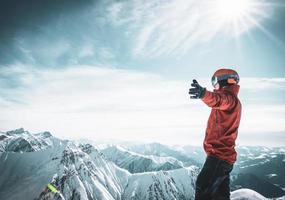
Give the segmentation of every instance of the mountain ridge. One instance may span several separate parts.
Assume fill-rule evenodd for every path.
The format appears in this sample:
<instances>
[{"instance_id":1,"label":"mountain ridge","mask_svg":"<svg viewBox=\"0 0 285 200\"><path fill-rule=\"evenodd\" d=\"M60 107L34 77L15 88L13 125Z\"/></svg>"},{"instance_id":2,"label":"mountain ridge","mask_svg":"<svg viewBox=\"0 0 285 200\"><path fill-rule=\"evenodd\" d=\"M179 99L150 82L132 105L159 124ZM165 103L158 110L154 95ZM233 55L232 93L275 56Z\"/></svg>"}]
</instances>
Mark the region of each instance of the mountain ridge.
<instances>
[{"instance_id":1,"label":"mountain ridge","mask_svg":"<svg viewBox=\"0 0 285 200\"><path fill-rule=\"evenodd\" d=\"M188 167L183 166L178 169L152 171L132 174L126 170L121 168L111 161L99 150L89 144L76 144L76 142L58 139L48 132L44 132L37 134L32 134L22 129L16 131L1 133L2 138L0 144L3 150L0 154L0 170L2 174L0 178L0 199L14 200L21 199L24 195L27 199L48 200L56 199L77 200L89 200L93 199L112 200L128 200L163 199L167 200L178 199L193 199L195 190L195 181L199 171L199 167L193 165ZM242 190L238 190L231 193L234 198L237 191L241 191L238 196L242 200L241 193L246 197L247 193ZM46 186L51 183L59 192L55 194ZM29 148L17 141L24 138L30 144ZM6 148L11 145L14 148Z\"/></svg>"}]
</instances>

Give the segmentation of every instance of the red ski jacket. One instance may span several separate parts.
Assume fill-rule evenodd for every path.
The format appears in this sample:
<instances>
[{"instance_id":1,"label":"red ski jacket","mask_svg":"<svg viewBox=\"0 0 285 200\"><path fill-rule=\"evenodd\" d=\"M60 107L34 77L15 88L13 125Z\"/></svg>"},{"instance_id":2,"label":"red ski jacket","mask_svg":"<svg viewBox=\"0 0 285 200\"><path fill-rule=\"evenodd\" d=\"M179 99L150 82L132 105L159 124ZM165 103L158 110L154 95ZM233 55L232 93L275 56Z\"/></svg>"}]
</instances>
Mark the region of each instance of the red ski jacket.
<instances>
[{"instance_id":1,"label":"red ski jacket","mask_svg":"<svg viewBox=\"0 0 285 200\"><path fill-rule=\"evenodd\" d=\"M204 143L204 148L207 154L214 156L231 164L234 164L236 160L237 154L235 150L235 141L237 137L239 124L240 124L241 112L241 104L237 96L239 89L239 85L230 85L218 90L214 90L214 93L206 90L202 101L210 107L212 108L208 121Z\"/></svg>"}]
</instances>

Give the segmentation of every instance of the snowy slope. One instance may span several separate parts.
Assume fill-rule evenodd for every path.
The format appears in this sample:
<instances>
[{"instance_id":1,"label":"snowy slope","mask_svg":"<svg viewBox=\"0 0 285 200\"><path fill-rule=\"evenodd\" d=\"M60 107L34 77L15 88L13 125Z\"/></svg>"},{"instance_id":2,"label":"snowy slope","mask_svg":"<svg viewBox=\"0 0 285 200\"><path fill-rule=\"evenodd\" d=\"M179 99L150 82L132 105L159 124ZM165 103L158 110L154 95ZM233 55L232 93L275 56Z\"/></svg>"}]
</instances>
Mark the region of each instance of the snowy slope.
<instances>
[{"instance_id":1,"label":"snowy slope","mask_svg":"<svg viewBox=\"0 0 285 200\"><path fill-rule=\"evenodd\" d=\"M1 173L0 180L0 199L10 200L24 199L21 197L25 196L26 199L32 199L40 194L41 192L50 181L51 178L57 170L57 167L60 163L60 158L61 154L65 147L65 144L63 144L58 146L56 151L52 148L26 153L20 153L8 152L0 153L0 169Z\"/></svg>"},{"instance_id":2,"label":"snowy slope","mask_svg":"<svg viewBox=\"0 0 285 200\"><path fill-rule=\"evenodd\" d=\"M102 150L101 151L106 157L107 158L112 161L120 167L125 169L132 173L146 172L164 170L168 170L181 168L183 167L183 163L172 157L164 157L148 155L144 155L129 151L120 146L111 146Z\"/></svg>"},{"instance_id":3,"label":"snowy slope","mask_svg":"<svg viewBox=\"0 0 285 200\"><path fill-rule=\"evenodd\" d=\"M1 173L0 180L0 199L21 199L24 195L27 199L31 199L40 193L45 186L50 180L57 168L59 161L60 154L64 149L68 142L53 137L49 132L44 132L36 134L32 134L22 128L0 134L0 169Z\"/></svg>"},{"instance_id":4,"label":"snowy slope","mask_svg":"<svg viewBox=\"0 0 285 200\"><path fill-rule=\"evenodd\" d=\"M52 182L55 187L60 190L65 199L83 199L81 200L95 199L110 200L121 199L121 195L127 181L129 174L128 172L117 167L112 163L105 161L100 153L90 145L86 144L78 147L74 145L67 146L63 153L57 173ZM51 200L54 198L49 190L45 190L40 196L39 199Z\"/></svg>"},{"instance_id":5,"label":"snowy slope","mask_svg":"<svg viewBox=\"0 0 285 200\"><path fill-rule=\"evenodd\" d=\"M238 189L240 190L236 190L231 193L231 200L285 200L285 196L283 197L270 199L266 198L260 194L252 190L248 189Z\"/></svg>"},{"instance_id":6,"label":"snowy slope","mask_svg":"<svg viewBox=\"0 0 285 200\"><path fill-rule=\"evenodd\" d=\"M254 191L249 189L241 189L237 190L231 193L231 200L266 200L266 198Z\"/></svg>"},{"instance_id":7,"label":"snowy slope","mask_svg":"<svg viewBox=\"0 0 285 200\"><path fill-rule=\"evenodd\" d=\"M156 199L171 200L178 199L176 200L193 199L194 197L194 186L198 171L198 168L194 167L187 167L189 168L184 168L168 171L151 172L135 174L130 177L128 184L123 195L123 199L138 200Z\"/></svg>"},{"instance_id":8,"label":"snowy slope","mask_svg":"<svg viewBox=\"0 0 285 200\"><path fill-rule=\"evenodd\" d=\"M197 163L196 161L180 152L170 148L169 146L157 143L149 143L151 144L132 145L128 145L128 149L134 152L145 155L153 155L161 157L172 157L177 159L178 160L183 162L185 167L186 166L197 165Z\"/></svg>"}]
</instances>

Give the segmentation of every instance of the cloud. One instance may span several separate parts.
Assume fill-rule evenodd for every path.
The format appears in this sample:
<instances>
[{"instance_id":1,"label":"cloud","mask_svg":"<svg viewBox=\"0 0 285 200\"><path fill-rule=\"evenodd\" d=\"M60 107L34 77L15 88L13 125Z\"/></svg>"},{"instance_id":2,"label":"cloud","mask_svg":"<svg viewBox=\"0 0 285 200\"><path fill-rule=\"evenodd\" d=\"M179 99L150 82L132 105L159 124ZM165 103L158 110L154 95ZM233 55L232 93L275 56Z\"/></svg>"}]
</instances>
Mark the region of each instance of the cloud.
<instances>
[{"instance_id":1,"label":"cloud","mask_svg":"<svg viewBox=\"0 0 285 200\"><path fill-rule=\"evenodd\" d=\"M258 105L244 105L243 107L242 120L240 130L240 132L244 132L267 133L271 134L275 132L284 132L285 128L285 123L284 125L285 117L285 104L277 105L260 104Z\"/></svg>"},{"instance_id":2,"label":"cloud","mask_svg":"<svg viewBox=\"0 0 285 200\"><path fill-rule=\"evenodd\" d=\"M0 2L0 25L1 29L0 36L0 64L5 65L20 63L42 66L52 66L82 64L89 64L96 65L115 59L127 62L129 60L140 58L151 58L172 55L176 57L185 55L189 50L198 45L207 43L217 36L231 37L224 25L217 19L216 14L213 10L213 1L207 0L198 1L191 0L187 1L181 0L158 1L154 0L146 2L141 0L133 1L98 1L90 0L86 1L66 0L40 2L35 0L23 0L19 2L15 0ZM263 17L258 15L256 21L262 21Z\"/></svg>"},{"instance_id":3,"label":"cloud","mask_svg":"<svg viewBox=\"0 0 285 200\"><path fill-rule=\"evenodd\" d=\"M143 1L139 0L132 2L121 2L113 4L109 10L109 17L111 22L116 25L120 25L127 24L129 29L135 33L135 38L133 52L135 56L151 57L155 57L163 55L185 55L191 48L209 41L220 35L224 37L236 37L254 27L259 26L261 21L270 17L271 13L268 5L266 6L261 3L254 2L250 4L251 8L247 8L246 17L239 19L232 24L226 21L225 17L230 18L227 16L220 16L221 12L217 7L218 1L203 0L198 2L193 0L187 1L182 0L156 1ZM252 17L254 14L254 23Z\"/></svg>"},{"instance_id":4,"label":"cloud","mask_svg":"<svg viewBox=\"0 0 285 200\"><path fill-rule=\"evenodd\" d=\"M199 101L189 101L187 91L189 86L184 80L170 81L158 75L130 70L118 70L114 66L130 68L129 64L136 67L149 65L149 58L164 56L159 65L164 66L166 56L173 54L175 58L187 53L191 48L207 43L206 48L202 47L202 51L209 51L209 42L218 35L229 36L227 29L223 30L209 11L209 0L195 1L172 0L164 1L114 1L110 0L94 1L65 0L40 2L36 0L5 0L0 2L0 104L1 114L0 119L1 129L7 130L22 126L33 131L49 130L66 137L115 138L184 142L193 141L200 144L204 136L204 130L210 110ZM242 131L284 131L283 114L285 78L260 78L250 77L241 79L241 91L240 96L244 106L245 119L241 127ZM211 87L209 80L199 79L203 85ZM191 57L189 61L192 67L197 64ZM208 66L203 63L198 66ZM150 70L153 63L151 59Z\"/></svg>"},{"instance_id":5,"label":"cloud","mask_svg":"<svg viewBox=\"0 0 285 200\"><path fill-rule=\"evenodd\" d=\"M14 85L1 84L0 93L1 127L2 131L22 127L34 132L46 130L53 131L57 136L69 138L110 139L149 141L155 141L169 143L182 143L201 144L204 137L204 133L210 109L198 100L190 100L187 93L189 84L185 81L170 81L156 74L117 69L110 67L103 68L94 66L72 66L62 69L40 69L19 65L5 69L1 69L0 74L9 77L14 77ZM274 139L274 133L285 130L284 120L285 108L285 103L279 104L264 104L262 100L259 104L243 102L243 115L240 132L248 134L255 132L271 132ZM272 82L283 82L282 79L266 79ZM0 76L2 83L8 82L13 79L4 79ZM201 85L208 81L201 80ZM262 98L263 90L258 95ZM241 95L241 99L248 98Z\"/></svg>"},{"instance_id":6,"label":"cloud","mask_svg":"<svg viewBox=\"0 0 285 200\"><path fill-rule=\"evenodd\" d=\"M19 80L17 87L1 90L0 95L0 104L2 116L0 120L5 120L5 124L1 125L3 129L11 129L14 127L23 126L28 129L33 130L42 130L44 129L53 130L63 137L81 137L83 132L85 137L99 137L133 139L137 138L148 139L157 138L164 134L171 134L180 129L186 129L201 123L196 123L195 120L199 119L200 110L192 105L199 105L203 108L201 103L195 102L189 102L187 91L188 89L185 83L177 81L167 81L157 75L146 73L115 69L86 66L74 66L70 68L58 70L38 70L19 66L11 69L9 72L6 68L6 74L15 75L16 74ZM197 117L191 119L188 110ZM21 103L12 100L18 99ZM207 112L205 106L203 111Z\"/></svg>"},{"instance_id":7,"label":"cloud","mask_svg":"<svg viewBox=\"0 0 285 200\"><path fill-rule=\"evenodd\" d=\"M265 78L267 77L262 78L250 77L246 77L248 78L243 78L241 81L242 86L243 84L243 89L250 90L262 90L266 91L267 90L285 90L285 78L282 77L278 78Z\"/></svg>"},{"instance_id":8,"label":"cloud","mask_svg":"<svg viewBox=\"0 0 285 200\"><path fill-rule=\"evenodd\" d=\"M26 62L31 64L39 60L37 57L41 55L41 59L48 54L52 54L52 51L46 52L41 52L47 49L51 49L48 47L53 46L53 50L59 47L55 45L61 45L61 38L58 34L56 39L53 37L58 31L62 25L66 30L71 23L61 23L65 20L76 22L78 14L83 10L94 4L94 0L66 0L50 1L24 0L20 1L14 0L4 0L0 2L0 52L1 56L0 60L0 64L10 64L16 61ZM63 37L69 35L65 33ZM55 59L53 56L49 58Z\"/></svg>"},{"instance_id":9,"label":"cloud","mask_svg":"<svg viewBox=\"0 0 285 200\"><path fill-rule=\"evenodd\" d=\"M18 64L23 64L36 66L40 68L64 66L79 64L91 64L112 63L118 52L122 52L121 48L123 41L128 42L119 35L120 31L114 31L115 27L110 25L107 20L106 11L113 2L112 0L105 1L83 0L65 0L40 2L35 0L24 0L20 2L14 0L8 1L0 1L0 52L1 56L0 61L0 67L3 67Z\"/></svg>"}]
</instances>

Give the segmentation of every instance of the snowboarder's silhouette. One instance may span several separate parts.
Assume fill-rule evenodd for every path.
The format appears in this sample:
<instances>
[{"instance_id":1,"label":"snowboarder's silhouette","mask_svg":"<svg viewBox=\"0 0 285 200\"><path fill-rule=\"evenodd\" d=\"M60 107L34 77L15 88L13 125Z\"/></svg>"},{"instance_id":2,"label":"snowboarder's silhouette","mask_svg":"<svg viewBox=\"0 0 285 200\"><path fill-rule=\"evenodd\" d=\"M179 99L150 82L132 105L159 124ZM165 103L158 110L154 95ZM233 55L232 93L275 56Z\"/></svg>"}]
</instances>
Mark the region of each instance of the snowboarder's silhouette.
<instances>
[{"instance_id":1,"label":"snowboarder's silhouette","mask_svg":"<svg viewBox=\"0 0 285 200\"><path fill-rule=\"evenodd\" d=\"M236 160L235 141L237 137L239 124L240 124L241 112L241 104L237 96L239 91L240 86L238 85L239 79L237 72L231 69L219 69L214 74L212 78L212 84L215 89L211 92L199 85L199 83L194 79L189 90L190 98L195 99L202 99L203 102L212 108L208 121L204 143L204 148L207 155L206 160L196 180L196 187L195 200L230 200L230 190L229 186L230 182L230 173Z\"/></svg>"}]
</instances>

